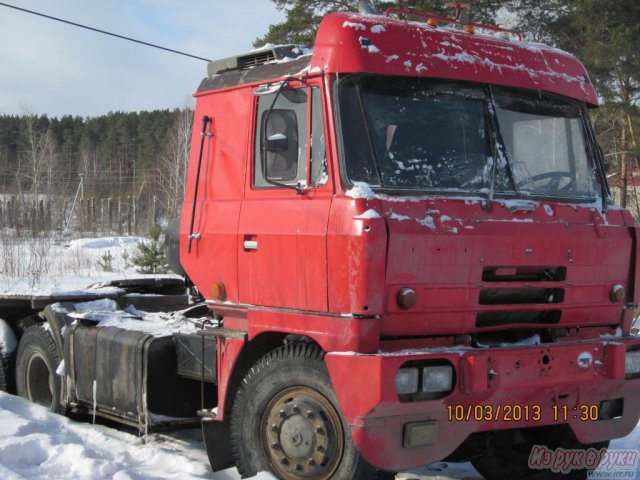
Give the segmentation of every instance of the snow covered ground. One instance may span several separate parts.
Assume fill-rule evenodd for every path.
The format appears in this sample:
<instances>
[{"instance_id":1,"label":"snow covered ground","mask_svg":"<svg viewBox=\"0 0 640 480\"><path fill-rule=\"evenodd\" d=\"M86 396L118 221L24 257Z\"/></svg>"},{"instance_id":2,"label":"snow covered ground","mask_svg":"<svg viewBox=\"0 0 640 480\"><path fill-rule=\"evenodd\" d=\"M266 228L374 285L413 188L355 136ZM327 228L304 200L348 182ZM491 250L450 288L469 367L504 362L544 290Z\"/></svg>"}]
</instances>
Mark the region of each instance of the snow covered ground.
<instances>
[{"instance_id":1,"label":"snow covered ground","mask_svg":"<svg viewBox=\"0 0 640 480\"><path fill-rule=\"evenodd\" d=\"M234 468L215 473L211 472L198 429L187 430L175 433L151 435L145 441L135 435L100 425L92 425L75 421L50 413L42 407L30 403L20 398L0 392L0 478L4 480L32 479L53 480L95 480L99 479L130 480L172 479L183 480L211 478L215 480L232 480L241 478ZM449 464L441 462L423 468L399 474L397 478L408 480L481 480L481 476L468 464ZM629 437L612 442L612 449L638 449L640 445L640 426ZM262 472L256 479L272 479L271 475ZM640 469L635 478L640 478Z\"/></svg>"},{"instance_id":2,"label":"snow covered ground","mask_svg":"<svg viewBox=\"0 0 640 480\"><path fill-rule=\"evenodd\" d=\"M82 480L113 479L117 480L188 479L212 478L216 480L231 480L240 478L235 468L215 473L211 472L198 429L151 435L145 440L131 433L104 426L77 422L49 412L20 398L0 392L0 480L28 479L57 480L75 479ZM52 290L76 290L98 281L138 276L127 261L136 251L137 238L109 237L110 238L67 240L48 246L37 241L24 241L9 247L16 249L10 255L0 246L0 292L23 293L42 293ZM440 462L422 468L398 474L398 479L411 480L478 480L482 478L470 464L456 464ZM630 436L612 442L612 449L640 449L640 424ZM100 271L98 264L107 251L113 256L111 272ZM273 479L271 475L262 472L256 479ZM597 472L604 475L596 478L615 478L608 472ZM640 480L640 470L636 470L635 478ZM19 265L20 255L24 265Z\"/></svg>"},{"instance_id":3,"label":"snow covered ground","mask_svg":"<svg viewBox=\"0 0 640 480\"><path fill-rule=\"evenodd\" d=\"M130 265L132 257L137 254L137 244L144 239L137 237L113 237L74 239L62 237L58 238L15 238L2 234L0 238L0 293L41 293L64 289L69 290L81 289L95 282L141 275L135 272L134 268ZM110 256L112 260L104 260Z\"/></svg>"}]
</instances>

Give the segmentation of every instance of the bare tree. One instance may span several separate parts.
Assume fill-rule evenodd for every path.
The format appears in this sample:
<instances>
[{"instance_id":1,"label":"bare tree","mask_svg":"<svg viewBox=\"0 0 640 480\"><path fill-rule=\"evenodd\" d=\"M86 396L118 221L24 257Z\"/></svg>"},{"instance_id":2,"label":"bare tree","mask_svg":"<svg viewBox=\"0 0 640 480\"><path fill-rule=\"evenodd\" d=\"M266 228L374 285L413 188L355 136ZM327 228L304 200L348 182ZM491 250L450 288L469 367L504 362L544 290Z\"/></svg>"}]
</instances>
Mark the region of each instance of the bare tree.
<instances>
[{"instance_id":1,"label":"bare tree","mask_svg":"<svg viewBox=\"0 0 640 480\"><path fill-rule=\"evenodd\" d=\"M170 217L178 213L184 192L184 186L188 161L193 123L193 111L189 108L183 108L179 113L175 121L174 126L170 133L166 148L160 159L158 171L158 184L162 202Z\"/></svg>"}]
</instances>

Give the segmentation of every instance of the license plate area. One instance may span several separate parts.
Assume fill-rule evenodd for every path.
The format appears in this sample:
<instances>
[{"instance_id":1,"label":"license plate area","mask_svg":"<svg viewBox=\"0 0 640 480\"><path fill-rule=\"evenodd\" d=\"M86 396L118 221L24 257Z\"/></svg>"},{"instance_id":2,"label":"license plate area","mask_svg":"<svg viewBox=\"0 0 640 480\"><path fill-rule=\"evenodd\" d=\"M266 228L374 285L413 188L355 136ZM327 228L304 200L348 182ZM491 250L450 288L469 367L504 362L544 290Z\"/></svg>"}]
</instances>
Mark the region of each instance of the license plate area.
<instances>
[{"instance_id":1,"label":"license plate area","mask_svg":"<svg viewBox=\"0 0 640 480\"><path fill-rule=\"evenodd\" d=\"M564 379L571 378L572 381L591 380L595 377L607 377L604 362L604 346L600 344L592 344L590 345L576 345L564 347L540 346L538 348L514 349L503 351L487 352L487 364L490 387L498 385L502 387L524 385L534 380L546 380L552 382L558 379Z\"/></svg>"}]
</instances>

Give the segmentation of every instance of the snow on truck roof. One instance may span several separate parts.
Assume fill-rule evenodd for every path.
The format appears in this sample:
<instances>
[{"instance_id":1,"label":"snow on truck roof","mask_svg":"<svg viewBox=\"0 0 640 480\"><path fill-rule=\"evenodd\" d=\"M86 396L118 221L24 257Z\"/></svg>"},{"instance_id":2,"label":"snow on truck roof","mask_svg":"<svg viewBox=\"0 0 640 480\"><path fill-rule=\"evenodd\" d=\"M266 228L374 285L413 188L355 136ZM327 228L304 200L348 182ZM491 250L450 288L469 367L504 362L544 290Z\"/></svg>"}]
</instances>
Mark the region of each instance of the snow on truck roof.
<instances>
[{"instance_id":1,"label":"snow on truck roof","mask_svg":"<svg viewBox=\"0 0 640 480\"><path fill-rule=\"evenodd\" d=\"M345 13L336 13L325 16L320 25L312 55L300 49L302 55L296 58L282 55L282 47L273 47L274 56L261 65L242 68L239 61L238 68L227 71L215 70L219 62L211 62L209 75L200 85L199 92L274 79L307 71L322 71L328 73L350 73L363 72L386 75L443 78L501 85L536 90L542 90L573 98L594 105L598 104L596 92L583 65L571 54L548 46L466 32L452 27L433 26L423 22L409 21L377 15ZM246 61L246 55L237 57Z\"/></svg>"}]
</instances>

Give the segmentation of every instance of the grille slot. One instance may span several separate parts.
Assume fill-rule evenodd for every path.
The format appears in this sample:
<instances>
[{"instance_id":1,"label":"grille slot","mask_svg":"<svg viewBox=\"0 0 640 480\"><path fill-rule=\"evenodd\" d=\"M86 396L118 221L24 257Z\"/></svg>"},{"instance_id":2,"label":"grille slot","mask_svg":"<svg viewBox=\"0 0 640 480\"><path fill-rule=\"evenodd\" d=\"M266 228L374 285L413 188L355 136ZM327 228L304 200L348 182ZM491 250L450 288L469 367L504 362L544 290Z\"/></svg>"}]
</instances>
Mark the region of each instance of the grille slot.
<instances>
[{"instance_id":1,"label":"grille slot","mask_svg":"<svg viewBox=\"0 0 640 480\"><path fill-rule=\"evenodd\" d=\"M566 278L566 267L544 267L500 266L493 266L491 267L484 267L482 275L482 280L486 282L543 282L564 281Z\"/></svg>"},{"instance_id":2,"label":"grille slot","mask_svg":"<svg viewBox=\"0 0 640 480\"><path fill-rule=\"evenodd\" d=\"M487 289L479 291L479 305L497 305L520 304L552 304L561 303L564 299L564 289L560 288L497 288L493 289Z\"/></svg>"},{"instance_id":3,"label":"grille slot","mask_svg":"<svg viewBox=\"0 0 640 480\"><path fill-rule=\"evenodd\" d=\"M479 312L476 316L476 326L480 328L514 324L552 324L559 323L562 312L561 310L513 310L511 311L501 311Z\"/></svg>"}]
</instances>

